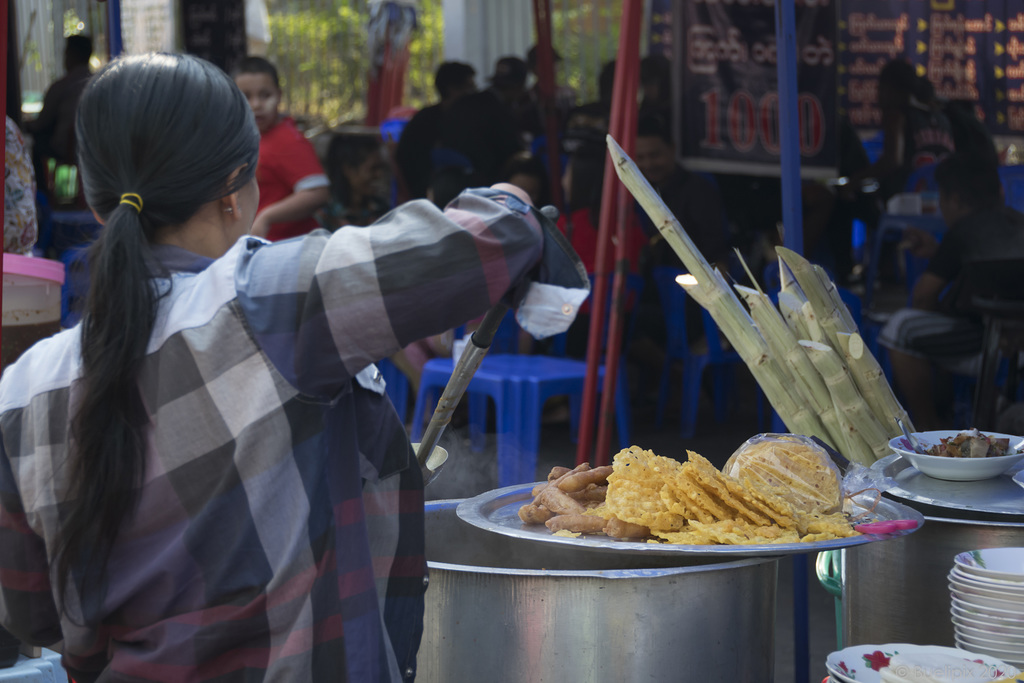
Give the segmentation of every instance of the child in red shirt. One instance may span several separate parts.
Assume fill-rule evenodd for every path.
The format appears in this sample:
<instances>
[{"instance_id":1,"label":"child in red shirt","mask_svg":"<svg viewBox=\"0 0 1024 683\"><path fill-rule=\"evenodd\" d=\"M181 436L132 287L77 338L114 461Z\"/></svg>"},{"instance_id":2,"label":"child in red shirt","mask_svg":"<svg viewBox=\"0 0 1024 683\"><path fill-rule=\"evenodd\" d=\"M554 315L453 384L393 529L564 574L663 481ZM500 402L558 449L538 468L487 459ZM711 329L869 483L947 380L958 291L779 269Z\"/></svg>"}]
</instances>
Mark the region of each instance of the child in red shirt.
<instances>
[{"instance_id":1,"label":"child in red shirt","mask_svg":"<svg viewBox=\"0 0 1024 683\"><path fill-rule=\"evenodd\" d=\"M261 136L259 158L256 175L260 192L258 211L250 233L275 241L305 234L319 226L312 214L329 202L329 181L323 170L312 146L298 130L291 118L282 118L278 112L281 96L277 71L269 61L258 57L249 57L243 61L235 76L235 82L247 99L253 111Z\"/></svg>"}]
</instances>

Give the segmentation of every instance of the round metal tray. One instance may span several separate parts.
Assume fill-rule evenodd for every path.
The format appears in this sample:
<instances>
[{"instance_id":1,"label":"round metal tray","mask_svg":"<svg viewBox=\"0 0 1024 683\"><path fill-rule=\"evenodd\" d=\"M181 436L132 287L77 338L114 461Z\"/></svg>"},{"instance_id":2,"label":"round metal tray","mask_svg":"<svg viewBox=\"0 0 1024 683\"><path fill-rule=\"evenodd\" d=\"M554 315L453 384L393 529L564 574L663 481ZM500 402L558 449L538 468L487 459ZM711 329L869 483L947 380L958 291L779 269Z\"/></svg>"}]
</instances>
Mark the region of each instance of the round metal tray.
<instances>
[{"instance_id":1,"label":"round metal tray","mask_svg":"<svg viewBox=\"0 0 1024 683\"><path fill-rule=\"evenodd\" d=\"M458 517L472 525L488 531L516 538L547 543L633 554L700 556L731 556L735 557L792 555L844 548L906 535L914 531L908 530L886 534L864 535L817 542L744 545L682 545L619 540L600 535L583 535L577 538L553 535L544 525L524 525L518 515L518 508L532 500L533 483L493 490L465 500L456 508ZM924 523L924 516L916 510L892 501L880 499L871 517L876 520L914 519L920 525Z\"/></svg>"},{"instance_id":2,"label":"round metal tray","mask_svg":"<svg viewBox=\"0 0 1024 683\"><path fill-rule=\"evenodd\" d=\"M886 490L887 495L901 500L930 515L940 511L931 508L937 508L946 513L952 511L956 516L973 518L980 517L995 520L1002 518L1006 521L1024 521L1024 489L1013 481L1014 474L1023 470L1019 465L1006 474L990 479L978 481L949 481L933 478L923 474L897 453L873 463L871 470L892 480L896 485ZM920 506L929 506L926 510Z\"/></svg>"}]
</instances>

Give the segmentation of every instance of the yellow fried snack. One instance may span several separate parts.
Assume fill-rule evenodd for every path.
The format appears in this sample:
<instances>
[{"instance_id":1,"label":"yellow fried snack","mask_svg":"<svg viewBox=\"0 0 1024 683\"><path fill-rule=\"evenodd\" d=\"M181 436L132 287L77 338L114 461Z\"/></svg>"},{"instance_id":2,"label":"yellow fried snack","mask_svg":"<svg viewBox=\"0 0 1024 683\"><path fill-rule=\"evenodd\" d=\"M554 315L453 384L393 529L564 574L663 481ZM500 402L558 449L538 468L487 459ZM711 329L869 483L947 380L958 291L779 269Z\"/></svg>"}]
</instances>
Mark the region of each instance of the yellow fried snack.
<instances>
[{"instance_id":1,"label":"yellow fried snack","mask_svg":"<svg viewBox=\"0 0 1024 683\"><path fill-rule=\"evenodd\" d=\"M696 478L702 486L727 508L734 510L737 515L759 526L771 524L771 520L752 506L745 503L742 496L736 496L729 490L729 478L720 472L708 461L700 455L688 450L688 467L691 478Z\"/></svg>"},{"instance_id":2,"label":"yellow fried snack","mask_svg":"<svg viewBox=\"0 0 1024 683\"><path fill-rule=\"evenodd\" d=\"M580 531L639 540L646 536L649 528L650 542L691 545L796 543L835 539L858 534L842 513L825 513L820 504L805 502L813 496L794 495L780 478L767 476L756 468L741 470L739 479L726 475L697 453L688 452L688 460L684 463L632 446L614 457L603 502L587 501L585 510L574 512L578 524L562 524L570 517L554 518L547 525L561 534ZM813 469L813 455L797 452L788 461L793 468ZM589 490L604 489L592 482L569 498L576 504ZM545 504L552 493L540 490L533 505ZM587 516L599 517L601 521L587 520Z\"/></svg>"},{"instance_id":3,"label":"yellow fried snack","mask_svg":"<svg viewBox=\"0 0 1024 683\"><path fill-rule=\"evenodd\" d=\"M671 511L662 499L661 492L667 477L671 476L683 465L677 461L662 457L634 446L615 455L612 473L608 478L608 487L604 509L606 513L626 522L664 531L680 530L686 523L686 518L681 514Z\"/></svg>"},{"instance_id":4,"label":"yellow fried snack","mask_svg":"<svg viewBox=\"0 0 1024 683\"><path fill-rule=\"evenodd\" d=\"M730 458L722 470L728 475L738 479L743 475L749 476L755 485L773 487L783 490L785 498L801 509L811 512L831 513L839 510L841 503L841 480L839 472L824 449L805 437L790 435L773 435L769 437L757 437L744 444Z\"/></svg>"}]
</instances>

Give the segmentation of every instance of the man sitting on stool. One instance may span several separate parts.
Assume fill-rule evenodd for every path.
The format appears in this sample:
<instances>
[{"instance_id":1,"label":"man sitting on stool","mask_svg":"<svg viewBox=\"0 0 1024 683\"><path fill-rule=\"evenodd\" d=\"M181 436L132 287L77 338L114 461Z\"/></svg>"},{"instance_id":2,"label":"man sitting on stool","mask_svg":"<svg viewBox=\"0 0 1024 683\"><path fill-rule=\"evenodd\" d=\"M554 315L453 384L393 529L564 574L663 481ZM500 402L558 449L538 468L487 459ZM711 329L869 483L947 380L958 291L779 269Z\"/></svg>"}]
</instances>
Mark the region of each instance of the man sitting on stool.
<instances>
[{"instance_id":1,"label":"man sitting on stool","mask_svg":"<svg viewBox=\"0 0 1024 683\"><path fill-rule=\"evenodd\" d=\"M915 256L930 259L925 271L914 285L911 296L912 308L898 310L881 331L879 342L889 349L895 383L919 431L952 426L943 423L936 406L933 385L932 363L945 370L962 374L977 374L984 331L980 316L971 306L973 289L967 275L969 261L1024 258L1024 215L1004 205L998 170L992 160L978 154L958 153L945 158L937 167L935 176L939 189L939 207L948 229L940 244L932 234L909 227L904 234L905 242Z\"/></svg>"}]
</instances>

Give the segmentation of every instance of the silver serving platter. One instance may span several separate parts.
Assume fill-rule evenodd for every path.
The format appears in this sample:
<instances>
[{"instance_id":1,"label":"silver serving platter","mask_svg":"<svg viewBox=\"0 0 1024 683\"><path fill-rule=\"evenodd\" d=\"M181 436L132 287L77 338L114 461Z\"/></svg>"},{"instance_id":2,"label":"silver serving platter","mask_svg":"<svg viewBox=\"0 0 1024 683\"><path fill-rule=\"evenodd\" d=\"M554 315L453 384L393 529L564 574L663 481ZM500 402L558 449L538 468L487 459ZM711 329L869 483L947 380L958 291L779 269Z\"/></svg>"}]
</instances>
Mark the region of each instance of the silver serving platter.
<instances>
[{"instance_id":1,"label":"silver serving platter","mask_svg":"<svg viewBox=\"0 0 1024 683\"><path fill-rule=\"evenodd\" d=\"M749 557L756 556L784 556L844 548L906 535L915 530L905 530L887 534L862 535L846 538L815 542L744 545L682 545L619 540L600 535L582 535L578 537L555 536L543 525L525 525L518 516L518 508L532 500L532 490L537 483L519 485L493 490L465 500L459 504L456 511L459 518L472 525L488 531L520 539L582 548L634 554L710 557L715 556ZM917 520L919 529L925 517L915 509L881 498L868 521L907 519Z\"/></svg>"},{"instance_id":2,"label":"silver serving platter","mask_svg":"<svg viewBox=\"0 0 1024 683\"><path fill-rule=\"evenodd\" d=\"M893 454L874 463L870 468L895 482L895 487L887 489L886 493L906 501L973 513L1013 516L1024 518L1024 488L1015 483L1013 478L1024 466L1018 465L1007 473L994 478L977 481L949 481L933 478L923 474L898 454Z\"/></svg>"}]
</instances>

